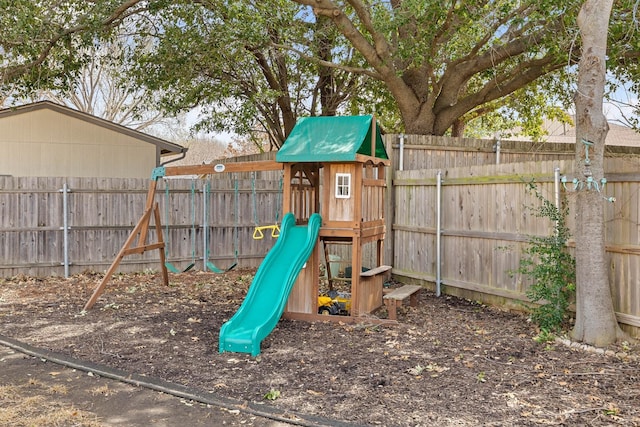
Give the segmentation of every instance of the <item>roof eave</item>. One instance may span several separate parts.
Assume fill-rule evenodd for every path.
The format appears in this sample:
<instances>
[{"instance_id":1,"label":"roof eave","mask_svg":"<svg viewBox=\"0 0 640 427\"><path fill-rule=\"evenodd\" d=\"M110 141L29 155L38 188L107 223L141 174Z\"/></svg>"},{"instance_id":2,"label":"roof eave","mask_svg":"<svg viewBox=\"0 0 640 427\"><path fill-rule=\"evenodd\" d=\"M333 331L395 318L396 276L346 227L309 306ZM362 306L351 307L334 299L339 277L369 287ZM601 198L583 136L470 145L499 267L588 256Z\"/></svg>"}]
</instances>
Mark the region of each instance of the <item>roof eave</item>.
<instances>
[{"instance_id":1,"label":"roof eave","mask_svg":"<svg viewBox=\"0 0 640 427\"><path fill-rule=\"evenodd\" d=\"M186 147L162 139L95 116L57 103L46 100L0 110L0 117L24 113L47 108L53 111L114 131L137 139L157 146L161 151L161 155L174 155L181 154L186 152Z\"/></svg>"},{"instance_id":2,"label":"roof eave","mask_svg":"<svg viewBox=\"0 0 640 427\"><path fill-rule=\"evenodd\" d=\"M390 164L391 163L389 159L384 159L372 156L365 155L361 154L356 154L356 158L355 161L361 163L369 163L375 165L380 165L389 166Z\"/></svg>"}]
</instances>

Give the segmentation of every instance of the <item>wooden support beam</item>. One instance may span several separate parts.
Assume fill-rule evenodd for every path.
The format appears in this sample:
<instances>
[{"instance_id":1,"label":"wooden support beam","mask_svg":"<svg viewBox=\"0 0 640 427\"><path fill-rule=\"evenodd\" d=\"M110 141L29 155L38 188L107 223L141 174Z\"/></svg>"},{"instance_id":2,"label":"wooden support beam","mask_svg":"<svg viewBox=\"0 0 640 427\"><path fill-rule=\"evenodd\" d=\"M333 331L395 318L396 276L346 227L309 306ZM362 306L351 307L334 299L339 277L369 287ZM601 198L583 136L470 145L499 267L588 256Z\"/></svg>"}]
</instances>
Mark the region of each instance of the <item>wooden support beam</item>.
<instances>
[{"instance_id":1,"label":"wooden support beam","mask_svg":"<svg viewBox=\"0 0 640 427\"><path fill-rule=\"evenodd\" d=\"M165 244L163 240L160 219L160 214L157 202L152 209L146 209L144 213L122 247L100 283L95 289L90 298L84 306L84 310L91 309L101 294L117 268L124 256L132 254L141 254L147 251L154 250L159 250L160 254L162 275L164 284L168 286L168 273L165 264L164 248ZM146 241L150 219L152 212L154 216L155 226L158 237L158 242L151 244L145 244L142 235ZM139 246L130 247L137 240Z\"/></svg>"},{"instance_id":2,"label":"wooden support beam","mask_svg":"<svg viewBox=\"0 0 640 427\"><path fill-rule=\"evenodd\" d=\"M163 237L163 233L160 216L160 212L157 203L154 212L154 218L155 222L156 234L158 237L158 244L163 245L157 249L159 249L161 268L162 275L163 281L164 286L169 286L168 273L166 265L165 252L165 243Z\"/></svg>"},{"instance_id":3,"label":"wooden support beam","mask_svg":"<svg viewBox=\"0 0 640 427\"><path fill-rule=\"evenodd\" d=\"M375 157L376 153L376 142L377 137L376 126L377 126L375 114L372 116L371 131L371 151L371 156Z\"/></svg>"},{"instance_id":4,"label":"wooden support beam","mask_svg":"<svg viewBox=\"0 0 640 427\"><path fill-rule=\"evenodd\" d=\"M145 244L147 237L148 228L150 217L152 207L155 200L156 189L157 187L157 180L152 180L148 191L145 206L145 213L149 212L147 215L143 215L144 220L140 228L140 233L138 241L138 246L141 246Z\"/></svg>"},{"instance_id":5,"label":"wooden support beam","mask_svg":"<svg viewBox=\"0 0 640 427\"><path fill-rule=\"evenodd\" d=\"M156 243L152 244L140 246L139 246L127 249L123 253L124 256L128 255L137 254L142 254L145 252L152 250L164 248L164 243Z\"/></svg>"},{"instance_id":6,"label":"wooden support beam","mask_svg":"<svg viewBox=\"0 0 640 427\"><path fill-rule=\"evenodd\" d=\"M335 315L325 315L310 313L284 312L282 317L286 319L310 322L326 322L324 321L332 322L350 324L390 325L388 326L400 324L396 320L375 318L376 317L359 317Z\"/></svg>"},{"instance_id":7,"label":"wooden support beam","mask_svg":"<svg viewBox=\"0 0 640 427\"><path fill-rule=\"evenodd\" d=\"M228 163L197 165L171 166L165 167L164 176L200 175L216 174L221 173L248 172L279 170L283 169L283 164L269 159L264 161L256 161L246 162Z\"/></svg>"}]
</instances>

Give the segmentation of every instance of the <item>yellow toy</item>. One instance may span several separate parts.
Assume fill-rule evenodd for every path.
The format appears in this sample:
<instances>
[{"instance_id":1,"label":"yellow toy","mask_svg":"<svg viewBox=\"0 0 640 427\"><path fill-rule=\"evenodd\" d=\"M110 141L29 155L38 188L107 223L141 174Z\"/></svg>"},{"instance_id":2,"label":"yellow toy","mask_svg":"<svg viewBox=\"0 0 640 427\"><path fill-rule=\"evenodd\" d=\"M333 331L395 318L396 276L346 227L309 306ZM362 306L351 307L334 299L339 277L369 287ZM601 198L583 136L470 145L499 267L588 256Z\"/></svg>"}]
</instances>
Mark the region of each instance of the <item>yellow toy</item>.
<instances>
[{"instance_id":1,"label":"yellow toy","mask_svg":"<svg viewBox=\"0 0 640 427\"><path fill-rule=\"evenodd\" d=\"M338 292L333 290L325 294L318 296L318 313L322 315L349 315L351 308L351 303L350 294L345 292Z\"/></svg>"},{"instance_id":2,"label":"yellow toy","mask_svg":"<svg viewBox=\"0 0 640 427\"><path fill-rule=\"evenodd\" d=\"M279 237L280 231L280 227L276 224L272 225L262 226L256 226L254 230L253 237L253 239L257 240L262 239L266 236L264 236L264 231L267 230L271 230L271 237L275 238Z\"/></svg>"}]
</instances>

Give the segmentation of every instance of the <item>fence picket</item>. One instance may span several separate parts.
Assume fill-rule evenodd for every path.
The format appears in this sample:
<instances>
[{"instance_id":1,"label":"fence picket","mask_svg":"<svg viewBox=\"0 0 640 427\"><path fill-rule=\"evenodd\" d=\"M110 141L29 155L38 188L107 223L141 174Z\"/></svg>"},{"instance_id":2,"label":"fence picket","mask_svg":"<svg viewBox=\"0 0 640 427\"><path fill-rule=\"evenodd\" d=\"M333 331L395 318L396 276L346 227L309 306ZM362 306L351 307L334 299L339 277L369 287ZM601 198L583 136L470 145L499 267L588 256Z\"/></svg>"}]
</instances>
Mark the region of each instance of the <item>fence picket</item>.
<instances>
[{"instance_id":1,"label":"fence picket","mask_svg":"<svg viewBox=\"0 0 640 427\"><path fill-rule=\"evenodd\" d=\"M525 192L526 183L534 178L545 197L552 199L554 192L552 178L556 167L571 180L574 154L572 144L542 144L502 141L499 166L492 141L408 135L404 145L404 171L398 171L398 135L384 135L395 173L389 175L394 197L389 204L387 231L394 245L385 244L386 262L392 264L396 277L427 282L435 281L436 219L435 204L437 171L443 171L442 278L447 291L463 295L469 291L492 295L502 304L505 298L523 300L528 278L508 275L516 268L528 235L545 235L552 231L553 225L532 215L524 207L537 202ZM62 197L60 190L66 182L69 188L70 268L71 275L87 270L104 271L109 266L144 210L148 179L24 178L0 176L0 277L27 274L40 276L61 275L63 271ZM160 183L157 198L162 218L168 228L169 260L181 265L191 263L195 246L196 268L202 269L204 224L203 202L205 179L209 179L208 206L209 260L226 266L234 260L236 243L241 267L256 267L275 241L269 236L257 241L252 238L255 224L272 224L278 211L281 217L281 172L258 172L237 174L218 174L205 178L168 179ZM640 150L628 147L608 147L605 162L608 181L604 195L615 197L618 202L607 205L605 217L610 278L619 319L626 328L640 329L640 210ZM126 258L118 269L125 272L159 268L157 252ZM349 248L335 245L330 252L349 260ZM273 152L266 155L237 159L243 161L273 158ZM364 258L372 258L376 248L366 248ZM169 206L164 195L164 184L170 186ZM375 201L378 196L375 189L365 196ZM150 238L155 239L155 231L151 229ZM571 214L568 226L574 226ZM235 180L238 184L236 204Z\"/></svg>"}]
</instances>

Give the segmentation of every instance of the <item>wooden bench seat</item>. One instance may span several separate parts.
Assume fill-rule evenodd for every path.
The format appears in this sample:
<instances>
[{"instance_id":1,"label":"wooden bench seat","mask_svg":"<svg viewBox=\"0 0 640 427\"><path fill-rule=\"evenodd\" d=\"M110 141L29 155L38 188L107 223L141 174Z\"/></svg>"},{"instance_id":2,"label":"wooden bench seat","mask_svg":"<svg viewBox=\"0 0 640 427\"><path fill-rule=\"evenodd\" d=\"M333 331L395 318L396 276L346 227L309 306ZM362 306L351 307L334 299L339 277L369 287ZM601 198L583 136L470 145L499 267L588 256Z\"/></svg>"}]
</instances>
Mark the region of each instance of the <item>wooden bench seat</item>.
<instances>
[{"instance_id":1,"label":"wooden bench seat","mask_svg":"<svg viewBox=\"0 0 640 427\"><path fill-rule=\"evenodd\" d=\"M402 305L402 303L406 298L410 298L410 306L414 307L417 306L417 294L423 288L418 285L405 285L384 295L383 298L385 304L388 312L388 318L391 320L397 320L397 307Z\"/></svg>"},{"instance_id":2,"label":"wooden bench seat","mask_svg":"<svg viewBox=\"0 0 640 427\"><path fill-rule=\"evenodd\" d=\"M376 275L384 273L392 269L392 267L387 265L382 265L366 271L360 273L361 278L362 277L372 277Z\"/></svg>"}]
</instances>

